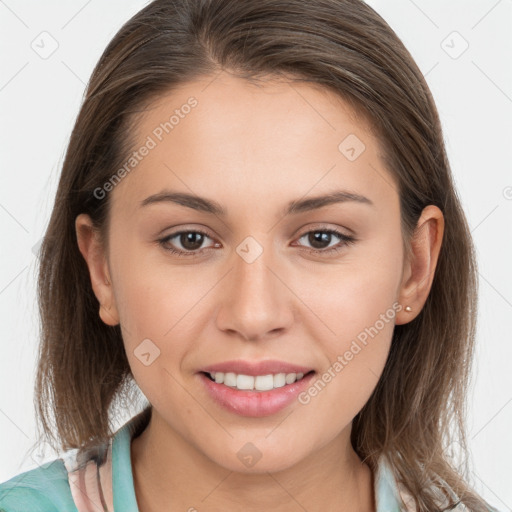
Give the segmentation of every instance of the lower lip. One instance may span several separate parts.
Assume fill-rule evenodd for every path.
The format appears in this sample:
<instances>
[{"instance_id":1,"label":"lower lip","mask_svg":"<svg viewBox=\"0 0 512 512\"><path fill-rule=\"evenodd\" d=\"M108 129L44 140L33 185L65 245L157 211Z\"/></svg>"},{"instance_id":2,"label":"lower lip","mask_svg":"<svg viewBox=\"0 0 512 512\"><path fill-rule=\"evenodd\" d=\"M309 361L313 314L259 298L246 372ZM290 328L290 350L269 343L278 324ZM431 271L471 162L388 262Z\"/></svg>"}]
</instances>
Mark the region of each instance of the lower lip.
<instances>
[{"instance_id":1,"label":"lower lip","mask_svg":"<svg viewBox=\"0 0 512 512\"><path fill-rule=\"evenodd\" d=\"M297 399L297 397L309 384L315 373L311 372L295 383L287 385L267 391L247 391L241 390L217 383L211 380L203 373L198 373L212 399L218 404L229 411L242 416L251 417L261 417L274 414L284 409Z\"/></svg>"}]
</instances>

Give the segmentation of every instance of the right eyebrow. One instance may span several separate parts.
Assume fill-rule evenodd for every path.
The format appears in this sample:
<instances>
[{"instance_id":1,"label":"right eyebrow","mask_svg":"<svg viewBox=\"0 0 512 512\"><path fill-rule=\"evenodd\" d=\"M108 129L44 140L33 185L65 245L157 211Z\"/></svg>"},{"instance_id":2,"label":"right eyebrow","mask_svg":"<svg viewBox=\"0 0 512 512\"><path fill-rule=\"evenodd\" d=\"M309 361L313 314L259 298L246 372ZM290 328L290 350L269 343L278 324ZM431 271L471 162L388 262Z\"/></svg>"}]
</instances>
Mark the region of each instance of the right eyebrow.
<instances>
[{"instance_id":1,"label":"right eyebrow","mask_svg":"<svg viewBox=\"0 0 512 512\"><path fill-rule=\"evenodd\" d=\"M227 213L221 205L214 200L208 199L192 194L180 192L174 192L165 190L161 192L150 196L141 202L141 207L143 207L152 204L164 202L172 202L193 209L220 216L225 216Z\"/></svg>"}]
</instances>

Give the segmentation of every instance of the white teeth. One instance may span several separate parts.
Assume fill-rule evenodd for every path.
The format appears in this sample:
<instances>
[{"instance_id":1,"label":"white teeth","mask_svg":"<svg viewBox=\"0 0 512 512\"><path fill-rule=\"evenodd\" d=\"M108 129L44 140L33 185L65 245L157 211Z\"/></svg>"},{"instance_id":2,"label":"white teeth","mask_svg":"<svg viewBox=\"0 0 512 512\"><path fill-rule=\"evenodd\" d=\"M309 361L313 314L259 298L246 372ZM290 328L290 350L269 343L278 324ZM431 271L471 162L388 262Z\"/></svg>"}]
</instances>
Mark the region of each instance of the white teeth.
<instances>
[{"instance_id":1,"label":"white teeth","mask_svg":"<svg viewBox=\"0 0 512 512\"><path fill-rule=\"evenodd\" d=\"M291 384L303 378L304 374L302 373L291 373L287 374L283 373L275 374L262 375L254 377L242 374L237 374L230 372L225 373L221 372L210 372L209 374L216 383L222 384L242 390L246 390L267 391L276 388L282 387L286 385Z\"/></svg>"},{"instance_id":2,"label":"white teeth","mask_svg":"<svg viewBox=\"0 0 512 512\"><path fill-rule=\"evenodd\" d=\"M282 373L274 375L273 380L273 387L276 388L284 386L286 383L286 374Z\"/></svg>"},{"instance_id":3,"label":"white teeth","mask_svg":"<svg viewBox=\"0 0 512 512\"><path fill-rule=\"evenodd\" d=\"M258 376L255 379L255 389L259 391L265 391L273 389L273 375L269 374L270 375Z\"/></svg>"},{"instance_id":4,"label":"white teeth","mask_svg":"<svg viewBox=\"0 0 512 512\"><path fill-rule=\"evenodd\" d=\"M237 383L237 377L235 373L227 372L229 373L225 373L224 378L224 384L231 387L236 387Z\"/></svg>"},{"instance_id":5,"label":"white teeth","mask_svg":"<svg viewBox=\"0 0 512 512\"><path fill-rule=\"evenodd\" d=\"M253 376L241 375L237 375L236 380L236 386L238 389L245 390L250 390L254 389L255 378Z\"/></svg>"},{"instance_id":6,"label":"white teeth","mask_svg":"<svg viewBox=\"0 0 512 512\"><path fill-rule=\"evenodd\" d=\"M296 373L289 373L291 374L287 374L285 380L286 380L286 384L290 384L294 382L295 382L297 376Z\"/></svg>"}]
</instances>

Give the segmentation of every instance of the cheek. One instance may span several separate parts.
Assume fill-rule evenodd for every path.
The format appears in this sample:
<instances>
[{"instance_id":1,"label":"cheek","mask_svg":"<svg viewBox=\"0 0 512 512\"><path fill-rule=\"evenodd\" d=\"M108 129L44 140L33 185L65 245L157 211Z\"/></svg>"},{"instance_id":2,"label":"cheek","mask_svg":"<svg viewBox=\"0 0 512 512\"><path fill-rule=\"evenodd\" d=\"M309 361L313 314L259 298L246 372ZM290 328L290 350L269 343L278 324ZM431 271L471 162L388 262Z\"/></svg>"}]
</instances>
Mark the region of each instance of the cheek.
<instances>
[{"instance_id":1,"label":"cheek","mask_svg":"<svg viewBox=\"0 0 512 512\"><path fill-rule=\"evenodd\" d=\"M399 235L396 240L385 237L379 238L351 250L336 263L317 267L314 272L302 272L293 279L296 284L294 290L310 310L316 314L310 317L316 317L319 331L323 334L316 339L331 339L336 350L342 350L347 342L378 322L379 330L383 330L383 335L389 337L391 333L388 323L383 326L379 320L382 314L394 320L396 310L392 308L395 303L401 277L401 258L397 257L397 247L401 248Z\"/></svg>"},{"instance_id":2,"label":"cheek","mask_svg":"<svg viewBox=\"0 0 512 512\"><path fill-rule=\"evenodd\" d=\"M193 313L202 298L215 283L197 277L197 269L192 265L179 266L166 264L164 258L159 258L157 263L148 257L154 255L155 249L142 248L135 246L118 254L130 255L112 259L112 266L116 269L115 290L115 298L122 326L127 335L125 341L132 345L148 337L158 343L162 343L176 337L176 333L190 328L192 322L197 322Z\"/></svg>"},{"instance_id":3,"label":"cheek","mask_svg":"<svg viewBox=\"0 0 512 512\"><path fill-rule=\"evenodd\" d=\"M331 417L338 415L345 420L356 415L367 401L376 385L385 365L389 352L397 313L400 307L395 298L401 276L401 259L397 257L395 243L400 244L400 237L397 241L381 240L369 250L361 250L358 257L350 255L340 265L328 267L324 275L318 274L301 280L301 291L308 308L316 314L307 316L311 319L308 324L313 339L319 340L324 358L324 367L313 384L303 397L305 403L317 401L317 406L324 408L325 415Z\"/></svg>"},{"instance_id":4,"label":"cheek","mask_svg":"<svg viewBox=\"0 0 512 512\"><path fill-rule=\"evenodd\" d=\"M394 326L395 309L381 298L382 309L359 302L333 309L332 317L326 319L334 328L336 335L325 335L316 337L322 345L321 349L325 357L323 366L309 386L299 397L299 402L304 405L303 417L308 430L317 432L325 438L335 437L339 432L340 425L348 425L367 403L377 384L384 368L390 349Z\"/></svg>"}]
</instances>

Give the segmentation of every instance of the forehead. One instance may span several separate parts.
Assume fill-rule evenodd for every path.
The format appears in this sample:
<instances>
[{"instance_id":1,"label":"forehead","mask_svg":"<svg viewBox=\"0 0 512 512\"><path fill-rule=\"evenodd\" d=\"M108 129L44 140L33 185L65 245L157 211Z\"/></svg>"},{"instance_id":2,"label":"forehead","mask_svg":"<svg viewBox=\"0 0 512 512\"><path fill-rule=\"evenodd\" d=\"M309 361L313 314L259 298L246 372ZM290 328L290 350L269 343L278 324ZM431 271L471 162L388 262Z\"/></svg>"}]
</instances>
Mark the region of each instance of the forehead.
<instances>
[{"instance_id":1,"label":"forehead","mask_svg":"<svg viewBox=\"0 0 512 512\"><path fill-rule=\"evenodd\" d=\"M228 201L247 205L248 195L252 198L253 206L282 195L291 198L343 188L374 197L396 195L396 186L381 161L379 142L366 121L336 94L316 84L269 79L256 84L223 72L219 75L205 77L183 84L157 99L135 122L135 151L139 153L136 164L116 188L114 196L128 198L132 204L165 188L216 198L219 202ZM150 148L140 156L143 146Z\"/></svg>"}]
</instances>

